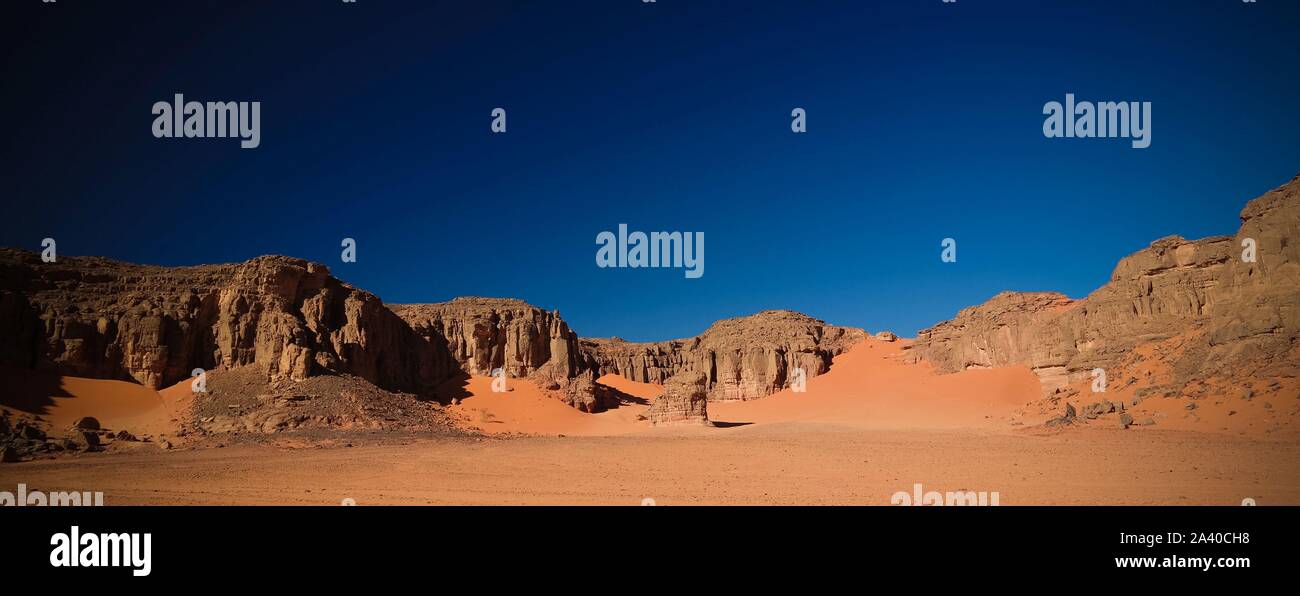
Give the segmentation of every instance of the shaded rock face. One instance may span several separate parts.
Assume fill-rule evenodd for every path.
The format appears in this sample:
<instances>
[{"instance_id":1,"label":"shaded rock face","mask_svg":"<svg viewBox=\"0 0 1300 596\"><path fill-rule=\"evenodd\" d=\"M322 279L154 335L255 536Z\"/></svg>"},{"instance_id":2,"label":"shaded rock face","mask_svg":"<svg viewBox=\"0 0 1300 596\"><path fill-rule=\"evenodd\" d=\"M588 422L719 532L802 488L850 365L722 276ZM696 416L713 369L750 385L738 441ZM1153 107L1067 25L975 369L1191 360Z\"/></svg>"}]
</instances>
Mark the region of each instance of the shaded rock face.
<instances>
[{"instance_id":1,"label":"shaded rock face","mask_svg":"<svg viewBox=\"0 0 1300 596\"><path fill-rule=\"evenodd\" d=\"M710 425L707 412L708 394L708 376L700 372L685 372L669 378L664 385L664 393L657 397L646 412L645 417L653 425L688 424Z\"/></svg>"},{"instance_id":2,"label":"shaded rock face","mask_svg":"<svg viewBox=\"0 0 1300 596\"><path fill-rule=\"evenodd\" d=\"M633 381L658 384L663 384L677 372L688 369L689 353L696 344L695 339L658 342L629 342L616 337L607 339L583 338L580 345L581 350L593 361L600 374L618 374Z\"/></svg>"},{"instance_id":3,"label":"shaded rock face","mask_svg":"<svg viewBox=\"0 0 1300 596\"><path fill-rule=\"evenodd\" d=\"M594 412L605 410L608 400L596 383L593 363L579 348L578 338L557 312L543 310L519 300L468 297L437 304L393 305L389 307L427 341L446 345L462 371L476 375L489 375L500 367L509 378L525 378L537 381L546 389L560 392L565 402L583 411Z\"/></svg>"},{"instance_id":4,"label":"shaded rock face","mask_svg":"<svg viewBox=\"0 0 1300 596\"><path fill-rule=\"evenodd\" d=\"M43 263L35 253L5 249L0 250L0 311L3 315L0 362L82 377L134 380L155 390L187 379L194 368L258 366L270 380L301 380L313 375L332 372L353 374L384 388L421 392L449 378L458 370L446 347L425 341L375 296L339 281L322 265L288 257L268 256L237 264L168 268L129 264L96 257L60 257L57 263Z\"/></svg>"},{"instance_id":5,"label":"shaded rock face","mask_svg":"<svg viewBox=\"0 0 1300 596\"><path fill-rule=\"evenodd\" d=\"M960 311L956 318L920 332L910 358L928 360L942 371L1025 363L1039 375L1046 393L1091 376L1092 368L1104 368L1112 382L1139 358L1132 349L1151 342L1171 342L1178 347L1165 353L1172 370L1172 383L1178 386L1205 378L1240 379L1297 374L1297 348L1300 331L1300 182L1300 177L1248 203L1241 213L1241 226L1235 237L1213 237L1191 242L1175 236L1163 238L1119 262L1108 283L1085 298L1076 301L1056 293L1002 293L983 304ZM1249 237L1257 243L1256 261L1243 261L1243 241Z\"/></svg>"},{"instance_id":6,"label":"shaded rock face","mask_svg":"<svg viewBox=\"0 0 1300 596\"><path fill-rule=\"evenodd\" d=\"M562 374L570 375L578 369L577 337L556 312L549 312L519 300L467 297L433 304L390 305L391 309L422 336L429 340L445 343L453 357L464 371L471 374L488 375L495 369L503 368L511 379L527 377L549 364Z\"/></svg>"},{"instance_id":7,"label":"shaded rock face","mask_svg":"<svg viewBox=\"0 0 1300 596\"><path fill-rule=\"evenodd\" d=\"M513 299L459 298L445 303L390 306L426 340L445 343L466 374L486 375L502 367L510 378L532 378L546 389L559 392L567 403L583 411L596 412L611 407L618 400L594 379L613 372L634 381L663 384L682 371L697 371L705 374L708 399L752 399L772 394L788 385L796 367L803 367L811 377L828 371L831 358L867 336L862 330L830 326L813 318L787 311L768 311L753 316L719 321L703 334L692 339L637 344L619 339L579 339L558 314Z\"/></svg>"},{"instance_id":8,"label":"shaded rock face","mask_svg":"<svg viewBox=\"0 0 1300 596\"><path fill-rule=\"evenodd\" d=\"M351 374L392 392L431 393L439 385L461 373L488 375L500 367L510 378L529 378L582 411L597 412L618 403L618 394L595 381L602 374L617 373L636 381L663 383L683 371L705 374L708 399L753 399L782 390L801 366L810 377L827 372L831 358L867 336L862 330L835 327L797 313L777 310L721 321L690 340L643 344L611 340L580 340L558 314L511 299L462 298L443 303L385 306L377 297L333 278L323 265L286 257L268 256L237 264L169 268L129 264L96 257L64 257L49 265L31 252L0 248L0 363L82 377L133 380L157 390L188 378L195 367L210 370L257 366L268 382L301 381L318 374Z\"/></svg>"},{"instance_id":9,"label":"shaded rock face","mask_svg":"<svg viewBox=\"0 0 1300 596\"><path fill-rule=\"evenodd\" d=\"M581 346L595 363L600 374L618 374L635 381L663 384L683 371L705 374L708 399L713 401L757 399L778 392L790 384L796 368L803 368L808 378L828 372L833 357L867 338L866 332L860 329L833 326L801 314L789 311L765 311L755 315L719 321L699 336L685 340L649 343L632 343L617 339L584 339Z\"/></svg>"}]
</instances>

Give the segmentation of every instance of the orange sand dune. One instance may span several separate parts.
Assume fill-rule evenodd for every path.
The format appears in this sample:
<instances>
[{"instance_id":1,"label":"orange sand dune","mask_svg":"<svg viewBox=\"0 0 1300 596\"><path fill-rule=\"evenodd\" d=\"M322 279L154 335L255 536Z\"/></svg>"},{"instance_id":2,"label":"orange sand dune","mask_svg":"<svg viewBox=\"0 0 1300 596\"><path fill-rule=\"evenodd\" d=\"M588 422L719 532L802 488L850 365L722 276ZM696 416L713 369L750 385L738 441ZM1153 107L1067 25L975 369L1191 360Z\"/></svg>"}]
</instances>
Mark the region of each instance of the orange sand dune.
<instances>
[{"instance_id":1,"label":"orange sand dune","mask_svg":"<svg viewBox=\"0 0 1300 596\"><path fill-rule=\"evenodd\" d=\"M830 372L808 380L806 392L794 393L788 389L761 399L744 402L710 402L709 415L721 428L800 421L832 423L862 428L891 429L1009 428L1015 410L1040 396L1039 380L1025 367L967 371L948 375L937 375L928 364L905 364L902 360L904 342L866 341L834 359ZM615 435L639 432L672 433L708 433L711 429L653 428L636 419L663 390L661 386L631 381L616 375L606 375L598 380L634 400L614 410L592 415L574 410L526 380L510 380L511 392L492 393L490 377L474 377L464 389L470 395L451 408L466 425L491 433L513 432L542 434Z\"/></svg>"},{"instance_id":2,"label":"orange sand dune","mask_svg":"<svg viewBox=\"0 0 1300 596\"><path fill-rule=\"evenodd\" d=\"M1035 375L1026 367L973 370L944 375L936 374L928 363L908 364L903 362L905 341L889 342L869 339L836 358L827 374L808 379L806 392L796 393L788 389L755 401L709 403L710 418L716 421L759 424L796 421L825 422L870 429L945 429L991 427L1008 428L1017 409L1040 396L1040 385Z\"/></svg>"},{"instance_id":3,"label":"orange sand dune","mask_svg":"<svg viewBox=\"0 0 1300 596\"><path fill-rule=\"evenodd\" d=\"M41 416L57 431L66 429L83 416L95 417L104 428L129 431L135 434L167 433L171 427L169 411L159 393L139 384L123 381L81 378L7 367L0 370L0 381L7 390L0 399L0 405L19 412Z\"/></svg>"},{"instance_id":4,"label":"orange sand dune","mask_svg":"<svg viewBox=\"0 0 1300 596\"><path fill-rule=\"evenodd\" d=\"M1021 405L1039 399L1038 382L1026 368L1009 368L936 375L927 364L903 364L904 343L871 340L836 358L829 373L809 380L807 393L784 392L754 401L709 404L716 426L653 428L636 418L663 389L608 375L599 381L622 394L623 406L595 415L576 411L534 384L520 380L507 381L513 392L492 393L490 377L455 382L461 402L447 409L463 424L494 433L532 433L531 437L360 436L340 445L233 444L221 449L146 450L0 465L0 486L20 482L60 490L102 486L109 504L336 504L346 497L362 504L638 504L651 497L659 504L888 504L891 495L918 482L938 490L997 490L1003 504L1238 504L1247 496L1263 504L1300 503L1300 482L1295 465L1300 443L1151 427L1121 431L1112 419L1083 422L1066 432L1013 432ZM164 406L181 407L191 397L186 383L164 390ZM72 417L73 396L42 413ZM1155 400L1163 408L1184 402Z\"/></svg>"},{"instance_id":5,"label":"orange sand dune","mask_svg":"<svg viewBox=\"0 0 1300 596\"><path fill-rule=\"evenodd\" d=\"M798 421L825 422L863 428L920 429L967 428L1009 425L1013 410L1038 397L1038 381L1026 368L967 371L950 375L936 375L928 365L902 363L904 341L886 342L872 339L837 357L829 373L810 379L804 394L786 390L756 401L710 403L710 416L722 428ZM494 434L508 433L607 436L646 432L662 434L693 434L716 432L707 428L653 428L638 418L664 390L658 385L631 381L615 374L597 380L619 393L623 405L598 414L586 414L570 407L529 380L510 379L507 392L493 393L491 377L472 377L463 383L461 403L448 408L463 426ZM168 433L185 414L192 399L189 379L158 392L130 382L87 379L10 369L6 373L7 386L19 388L5 405L50 419L56 427L65 427L81 416L95 416L107 428L126 429L134 433Z\"/></svg>"},{"instance_id":6,"label":"orange sand dune","mask_svg":"<svg viewBox=\"0 0 1300 596\"><path fill-rule=\"evenodd\" d=\"M663 393L663 387L652 383L636 382L615 374L608 374L598 378L597 382L629 396L635 399L650 402Z\"/></svg>"},{"instance_id":7,"label":"orange sand dune","mask_svg":"<svg viewBox=\"0 0 1300 596\"><path fill-rule=\"evenodd\" d=\"M635 418L649 406L630 404L596 414L588 414L570 407L532 382L521 379L508 379L506 392L493 392L491 388L493 378L484 376L471 377L462 390L470 395L448 409L464 426L492 434L507 433L593 435L617 435L646 429ZM636 388L631 385L645 385L621 379L620 387L645 393L646 388Z\"/></svg>"},{"instance_id":8,"label":"orange sand dune","mask_svg":"<svg viewBox=\"0 0 1300 596\"><path fill-rule=\"evenodd\" d=\"M172 428L177 428L181 424L187 421L190 416L195 395L193 391L192 379L187 379L163 389L158 392L162 399Z\"/></svg>"}]
</instances>

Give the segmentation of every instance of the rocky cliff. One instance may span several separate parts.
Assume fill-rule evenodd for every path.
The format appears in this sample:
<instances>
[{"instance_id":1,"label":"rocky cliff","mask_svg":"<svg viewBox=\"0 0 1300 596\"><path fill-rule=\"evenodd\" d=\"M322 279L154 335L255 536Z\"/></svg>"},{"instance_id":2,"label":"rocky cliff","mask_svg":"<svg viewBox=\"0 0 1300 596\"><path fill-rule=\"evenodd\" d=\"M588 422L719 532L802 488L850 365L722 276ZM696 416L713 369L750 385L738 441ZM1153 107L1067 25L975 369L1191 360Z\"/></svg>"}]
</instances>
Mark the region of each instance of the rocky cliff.
<instances>
[{"instance_id":1,"label":"rocky cliff","mask_svg":"<svg viewBox=\"0 0 1300 596\"><path fill-rule=\"evenodd\" d=\"M1085 298L1076 301L1055 293L1002 293L983 304L960 311L956 318L920 332L911 359L925 359L944 371L1011 364L1027 364L1041 377L1046 393L1090 377L1093 368L1104 368L1111 380L1122 379L1143 358L1134 348L1155 343L1169 368L1169 378L1156 381L1175 393L1190 383L1211 379L1245 382L1279 376L1295 376L1300 368L1300 182L1298 178L1248 203L1240 214L1241 225L1236 235L1189 241L1176 236L1163 238L1119 262L1108 283ZM1253 241L1254 259L1246 252Z\"/></svg>"},{"instance_id":2,"label":"rocky cliff","mask_svg":"<svg viewBox=\"0 0 1300 596\"><path fill-rule=\"evenodd\" d=\"M304 379L313 375L332 372L352 374L389 390L423 391L449 378L458 369L446 347L423 339L373 295L339 281L322 265L288 257L268 256L237 264L168 268L124 263L96 257L60 257L56 263L45 263L34 253L0 248L0 363L85 377L134 380L155 390L188 378L192 370L257 366L270 381Z\"/></svg>"},{"instance_id":3,"label":"rocky cliff","mask_svg":"<svg viewBox=\"0 0 1300 596\"><path fill-rule=\"evenodd\" d=\"M754 315L718 321L703 333L690 339L650 343L633 343L617 339L583 339L581 346L598 368L600 374L618 374L635 381L661 383L682 372L697 372L705 375L708 399L712 401L756 399L777 392L788 386L796 368L803 368L808 379L829 371L832 358L868 336L862 329L833 326L793 311L765 311Z\"/></svg>"},{"instance_id":4,"label":"rocky cliff","mask_svg":"<svg viewBox=\"0 0 1300 596\"><path fill-rule=\"evenodd\" d=\"M719 321L699 336L690 339L647 343L626 342L620 339L580 339L557 314L514 299L462 298L438 304L391 305L392 309L428 341L446 344L465 373L487 375L500 367L510 377L536 380L545 388L560 392L567 403L584 411L597 412L611 405L609 392L594 380L603 374L618 374L634 381L663 384L682 371L704 373L709 400L750 399L766 396L788 386L793 369L803 367L810 378L828 371L831 358L867 336L862 330L831 326L801 314L785 311L768 311L751 316Z\"/></svg>"},{"instance_id":5,"label":"rocky cliff","mask_svg":"<svg viewBox=\"0 0 1300 596\"><path fill-rule=\"evenodd\" d=\"M580 350L577 336L557 312L544 310L519 300L509 299L466 297L441 303L396 305L389 307L427 341L448 346L450 353L464 372L476 375L488 375L501 368L508 378L525 378L537 381L543 388L559 392L569 405L588 412L602 411L609 404L606 395L595 382L594 365L587 354Z\"/></svg>"},{"instance_id":6,"label":"rocky cliff","mask_svg":"<svg viewBox=\"0 0 1300 596\"><path fill-rule=\"evenodd\" d=\"M831 358L867 336L862 330L836 327L788 310L719 321L696 338L643 345L616 340L580 340L559 315L514 299L460 298L444 303L385 306L377 297L333 278L325 266L287 257L267 256L243 263L170 268L130 264L94 257L64 257L46 264L34 252L0 249L0 363L91 378L130 379L156 389L182 381L196 368L208 370L256 366L268 382L301 381L317 374L347 373L389 390L427 394L458 374L488 375L499 368L510 378L530 379L581 411L599 412L617 401L615 394L595 381L601 374L616 373L631 379L662 384L683 371L704 374L708 399L753 399L786 388L796 367L815 377L829 369Z\"/></svg>"}]
</instances>

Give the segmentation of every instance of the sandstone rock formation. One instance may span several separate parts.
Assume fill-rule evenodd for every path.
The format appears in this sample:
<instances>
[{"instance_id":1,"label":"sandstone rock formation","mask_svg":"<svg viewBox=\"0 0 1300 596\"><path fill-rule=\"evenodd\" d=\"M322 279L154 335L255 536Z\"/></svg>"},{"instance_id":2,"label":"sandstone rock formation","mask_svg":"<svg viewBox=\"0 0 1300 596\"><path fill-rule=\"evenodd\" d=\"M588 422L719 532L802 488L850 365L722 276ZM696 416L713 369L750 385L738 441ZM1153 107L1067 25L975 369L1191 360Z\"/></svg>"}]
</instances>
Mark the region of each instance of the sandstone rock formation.
<instances>
[{"instance_id":1,"label":"sandstone rock formation","mask_svg":"<svg viewBox=\"0 0 1300 596\"><path fill-rule=\"evenodd\" d=\"M672 376L664 385L664 393L655 399L645 416L652 425L689 424L711 425L708 418L707 407L708 397L707 393L708 377L702 372L685 372Z\"/></svg>"},{"instance_id":2,"label":"sandstone rock formation","mask_svg":"<svg viewBox=\"0 0 1300 596\"><path fill-rule=\"evenodd\" d=\"M787 387L795 367L814 377L827 371L832 357L868 336L862 330L836 327L790 311L772 311L718 322L696 338L644 344L610 340L580 340L558 314L511 299L462 298L443 303L385 306L377 297L333 278L324 265L286 257L267 256L236 264L168 268L124 263L96 257L62 257L55 263L43 263L35 253L0 248L0 363L76 376L132 380L157 390L188 378L195 367L210 370L255 366L269 383L302 381L317 374L351 374L386 390L427 394L459 373L487 375L501 368L509 378L529 378L581 411L596 412L618 403L614 392L595 381L602 374L617 373L636 381L662 383L682 372L704 373L709 399L753 399Z\"/></svg>"},{"instance_id":3,"label":"sandstone rock formation","mask_svg":"<svg viewBox=\"0 0 1300 596\"><path fill-rule=\"evenodd\" d=\"M657 342L629 342L618 337L608 338L581 338L580 348L595 364L601 374L618 374L633 381L660 384L678 372L688 368L688 354L696 345L695 339Z\"/></svg>"},{"instance_id":4,"label":"sandstone rock formation","mask_svg":"<svg viewBox=\"0 0 1300 596\"><path fill-rule=\"evenodd\" d=\"M860 329L834 326L792 311L764 311L754 315L718 321L702 334L691 339L650 343L632 343L617 339L583 339L580 347L589 354L602 375L612 373L640 382L663 383L681 372L697 372L705 375L708 399L713 401L755 399L777 392L788 386L796 368L803 368L809 378L829 371L832 357L867 338L866 332Z\"/></svg>"},{"instance_id":5,"label":"sandstone rock formation","mask_svg":"<svg viewBox=\"0 0 1300 596\"><path fill-rule=\"evenodd\" d=\"M548 364L555 366L560 372L569 375L578 369L577 337L556 312L549 312L516 299L462 297L444 303L390 305L390 309L406 321L421 335L429 339L446 343L451 353L465 372L487 376L495 369L503 367L510 378L521 378L529 376Z\"/></svg>"},{"instance_id":6,"label":"sandstone rock formation","mask_svg":"<svg viewBox=\"0 0 1300 596\"><path fill-rule=\"evenodd\" d=\"M549 312L518 300L483 298L461 298L438 304L394 305L390 307L428 341L445 343L465 372L484 376L501 367L509 377L535 379L545 388L558 392L567 403L583 411L598 412L615 404L610 391L594 381L598 376L614 373L634 381L663 384L680 372L695 371L705 374L709 399L754 399L779 391L789 384L793 369L802 366L810 377L827 372L831 358L867 336L863 330L831 326L810 317L788 311L767 311L756 315L720 321L695 338L662 342L634 343L617 339L579 339L556 312Z\"/></svg>"},{"instance_id":7,"label":"sandstone rock formation","mask_svg":"<svg viewBox=\"0 0 1300 596\"><path fill-rule=\"evenodd\" d=\"M1038 374L1047 393L1090 377L1094 368L1104 369L1112 382L1135 382L1122 376L1142 359L1138 346L1152 346L1171 369L1167 390L1177 392L1190 383L1211 379L1241 382L1300 373L1300 180L1299 176L1287 184L1249 202L1241 213L1241 226L1235 237L1213 237L1191 242L1175 236L1158 239L1147 248L1119 261L1109 282L1085 298L1076 301L1056 293L1002 293L983 304L961 310L956 318L920 332L910 358L928 360L942 371L1025 363ZM1258 247L1256 261L1242 260L1248 238Z\"/></svg>"},{"instance_id":8,"label":"sandstone rock formation","mask_svg":"<svg viewBox=\"0 0 1300 596\"><path fill-rule=\"evenodd\" d=\"M867 336L862 330L831 326L810 317L787 311L768 311L751 316L719 321L698 337L664 342L634 343L617 339L579 339L559 315L513 299L459 298L445 303L390 306L426 340L445 343L466 373L484 375L502 367L510 378L532 378L548 389L558 391L566 402L582 411L595 412L614 405L609 391L594 380L599 376L614 373L635 381L662 384L681 371L704 372L710 399L754 399L779 391L787 385L794 368L803 367L811 377L828 371L831 358Z\"/></svg>"},{"instance_id":9,"label":"sandstone rock formation","mask_svg":"<svg viewBox=\"0 0 1300 596\"><path fill-rule=\"evenodd\" d=\"M323 265L286 257L268 256L237 264L169 268L129 264L96 257L60 257L56 263L43 263L35 253L0 248L0 363L91 378L132 379L155 390L188 378L194 368L212 369L256 365L271 380L300 380L319 373L350 373L387 389L419 391L429 388L453 375L457 366L445 346L427 342L384 306L376 296L334 279Z\"/></svg>"},{"instance_id":10,"label":"sandstone rock formation","mask_svg":"<svg viewBox=\"0 0 1300 596\"><path fill-rule=\"evenodd\" d=\"M579 348L578 338L556 311L547 311L515 299L464 297L442 303L426 304L392 305L391 309L412 326L426 341L446 345L464 373L487 376L501 368L508 378L528 378L536 381L544 388L558 392L568 404L585 412L597 412L606 409L608 398L595 381L593 362Z\"/></svg>"}]
</instances>

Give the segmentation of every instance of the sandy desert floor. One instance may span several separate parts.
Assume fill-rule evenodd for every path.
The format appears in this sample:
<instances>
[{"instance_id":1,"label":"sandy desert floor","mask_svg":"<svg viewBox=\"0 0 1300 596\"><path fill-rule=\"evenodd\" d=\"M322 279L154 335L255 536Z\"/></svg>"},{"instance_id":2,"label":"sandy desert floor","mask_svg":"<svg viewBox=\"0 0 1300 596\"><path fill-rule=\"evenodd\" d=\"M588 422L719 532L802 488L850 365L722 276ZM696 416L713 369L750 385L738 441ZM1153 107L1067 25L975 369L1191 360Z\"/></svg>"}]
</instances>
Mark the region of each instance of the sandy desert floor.
<instances>
[{"instance_id":1,"label":"sandy desert floor","mask_svg":"<svg viewBox=\"0 0 1300 596\"><path fill-rule=\"evenodd\" d=\"M4 485L26 482L31 490L101 490L109 504L340 504L345 497L366 504L578 504L637 505L649 497L658 505L715 504L851 504L888 505L890 496L919 482L927 490L998 491L1001 504L1199 504L1236 505L1249 496L1262 505L1300 503L1300 445L1167 431L1136 433L1106 429L1085 429L1074 433L1039 436L952 431L865 431L822 423L783 423L724 429L677 429L653 436L448 439L388 438L357 446L239 446L171 452L91 455L5 466Z\"/></svg>"},{"instance_id":2,"label":"sandy desert floor","mask_svg":"<svg viewBox=\"0 0 1300 596\"><path fill-rule=\"evenodd\" d=\"M209 444L166 451L142 442L106 451L0 466L0 488L25 482L31 490L102 490L108 504L338 504L346 497L365 504L584 504L637 505L650 498L658 505L713 504L890 504L890 496L920 483L925 491L997 491L1002 504L1183 504L1236 505L1251 497L1260 505L1300 503L1300 441L1293 432L1293 404L1206 403L1195 414L1184 411L1179 400L1151 399L1132 409L1136 417L1156 417L1156 425L1125 428L1101 419L1058 430L1040 426L1053 413L1024 406L1040 397L1037 379L1025 368L1009 368L936 375L924 364L904 364L902 342L869 341L837 358L829 373L809 380L807 393L782 392L760 400L709 404L714 426L649 427L636 419L661 388L616 377L601 379L633 398L621 407L595 415L577 412L522 380L511 381L512 391L492 394L488 377L470 379L462 403L448 408L464 427L483 431L484 436L446 437L371 431L316 437L282 432L261 443ZM107 389L137 392L125 383L112 386L71 384L47 415L58 420L89 412ZM183 397L164 391L156 415L174 417ZM138 394L130 407L109 413L138 421L142 415Z\"/></svg>"}]
</instances>

